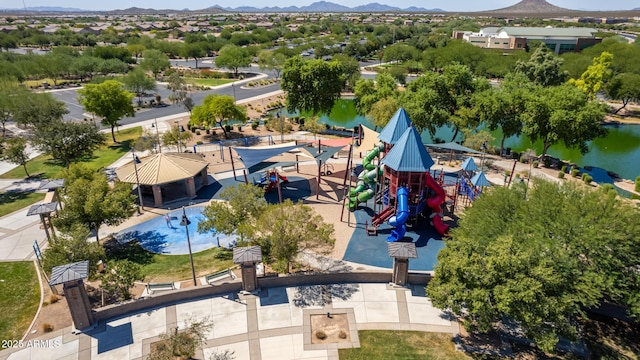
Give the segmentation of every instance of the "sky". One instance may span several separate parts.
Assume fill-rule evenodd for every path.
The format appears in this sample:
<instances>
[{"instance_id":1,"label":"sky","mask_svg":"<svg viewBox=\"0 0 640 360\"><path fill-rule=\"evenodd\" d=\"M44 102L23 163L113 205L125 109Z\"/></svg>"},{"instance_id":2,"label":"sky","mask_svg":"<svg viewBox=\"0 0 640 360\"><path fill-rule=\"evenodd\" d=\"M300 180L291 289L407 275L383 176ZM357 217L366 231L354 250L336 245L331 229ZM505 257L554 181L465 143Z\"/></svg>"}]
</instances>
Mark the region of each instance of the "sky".
<instances>
[{"instance_id":1,"label":"sky","mask_svg":"<svg viewBox=\"0 0 640 360\"><path fill-rule=\"evenodd\" d=\"M271 2L266 2L262 0L183 0L178 2L174 0L111 0L107 2L79 0L24 0L26 7L45 6L53 6L77 8L88 10L105 10L124 9L132 7L163 9L182 9L187 8L193 10L203 9L215 5L226 7L251 6L260 8L266 6L277 6L284 7L294 5L299 7L307 5L320 0L283 0ZM516 4L520 0L460 0L456 1L444 0L326 0L342 5L352 7L376 2L382 4L404 8L412 6L421 7L428 9L438 8L448 11L477 11L498 9ZM585 10L629 10L640 6L640 0L546 0L554 5L570 9ZM0 0L0 8L12 8L21 7L21 2L10 0Z\"/></svg>"}]
</instances>

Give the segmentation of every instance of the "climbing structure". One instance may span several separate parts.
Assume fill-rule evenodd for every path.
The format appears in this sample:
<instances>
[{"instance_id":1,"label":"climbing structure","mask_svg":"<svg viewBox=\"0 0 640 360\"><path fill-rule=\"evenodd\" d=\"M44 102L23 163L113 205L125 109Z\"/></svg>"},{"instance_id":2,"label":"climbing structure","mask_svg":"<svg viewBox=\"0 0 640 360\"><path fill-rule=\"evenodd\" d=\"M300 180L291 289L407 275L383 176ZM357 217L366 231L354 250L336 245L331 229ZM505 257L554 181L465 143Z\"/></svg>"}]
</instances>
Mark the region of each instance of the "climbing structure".
<instances>
[{"instance_id":1,"label":"climbing structure","mask_svg":"<svg viewBox=\"0 0 640 360\"><path fill-rule=\"evenodd\" d=\"M431 199L428 205L432 213L437 214L432 217L432 222L437 231L445 235L449 227L441 222L441 206L445 198L443 188L429 176L429 170L434 163L423 144L419 133L411 124L410 120L404 109L400 108L382 131L378 137L384 143L384 155L378 168L381 173L381 179L376 190L380 195L376 198L382 202L382 209L372 217L371 223L366 225L368 233L375 233L378 226L389 220L389 224L396 227L387 240L391 242L401 240L406 230L405 225L407 221L414 220L425 211L427 204L427 199L431 194Z\"/></svg>"}]
</instances>

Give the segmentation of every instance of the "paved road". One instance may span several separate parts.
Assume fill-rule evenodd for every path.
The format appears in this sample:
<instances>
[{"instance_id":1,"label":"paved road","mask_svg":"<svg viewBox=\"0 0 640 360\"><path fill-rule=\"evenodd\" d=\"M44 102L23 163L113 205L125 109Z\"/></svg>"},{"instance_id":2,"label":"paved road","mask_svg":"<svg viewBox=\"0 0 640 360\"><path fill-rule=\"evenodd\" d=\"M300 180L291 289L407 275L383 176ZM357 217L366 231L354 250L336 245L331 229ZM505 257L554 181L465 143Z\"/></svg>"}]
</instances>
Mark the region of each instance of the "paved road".
<instances>
[{"instance_id":1,"label":"paved road","mask_svg":"<svg viewBox=\"0 0 640 360\"><path fill-rule=\"evenodd\" d=\"M232 96L238 101L245 100L254 97L262 96L275 91L280 90L280 81L268 86L257 88L244 88L242 85L256 78L266 78L268 79L276 77L273 73L268 71L263 73L255 64L249 67L242 68L238 71L247 74L249 73L255 75L250 78L231 84L216 87L215 89L197 92L193 96L194 104L201 104L205 96L216 93L218 94ZM59 100L64 102L67 106L69 112L64 118L69 121L76 121L86 119L93 119L90 114L85 112L84 108L78 103L78 96L77 89L67 89L63 90L54 90L50 92ZM125 117L120 122L121 125L126 125L152 119L174 115L185 112L185 108L178 104L170 104L167 106L158 108L146 109L137 112L134 117ZM156 93L160 94L162 98L166 100L171 93L164 84L158 83L157 89ZM170 60L173 66L195 67L195 61L175 60ZM214 67L211 59L205 59L198 62L198 67ZM366 72L361 75L369 79L375 79L375 74ZM143 101L147 101L153 98L154 94L149 94L143 98ZM360 65L371 65L368 63L363 63Z\"/></svg>"}]
</instances>

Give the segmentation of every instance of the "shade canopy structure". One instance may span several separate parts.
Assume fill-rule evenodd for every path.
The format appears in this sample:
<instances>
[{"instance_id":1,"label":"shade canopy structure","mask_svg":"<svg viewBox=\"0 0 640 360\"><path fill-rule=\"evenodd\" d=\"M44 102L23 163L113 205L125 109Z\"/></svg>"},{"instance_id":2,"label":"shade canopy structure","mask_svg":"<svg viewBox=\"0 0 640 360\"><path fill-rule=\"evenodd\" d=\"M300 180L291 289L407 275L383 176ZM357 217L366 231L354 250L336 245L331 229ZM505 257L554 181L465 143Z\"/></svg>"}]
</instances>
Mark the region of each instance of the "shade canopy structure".
<instances>
[{"instance_id":1,"label":"shade canopy structure","mask_svg":"<svg viewBox=\"0 0 640 360\"><path fill-rule=\"evenodd\" d=\"M414 127L408 127L395 145L382 160L381 163L399 172L424 172L429 171L434 162L421 141L420 135Z\"/></svg>"},{"instance_id":2,"label":"shade canopy structure","mask_svg":"<svg viewBox=\"0 0 640 360\"><path fill-rule=\"evenodd\" d=\"M397 258L403 258L407 259L412 258L417 258L417 252L415 243L411 242L388 242L388 252L390 257Z\"/></svg>"},{"instance_id":3,"label":"shade canopy structure","mask_svg":"<svg viewBox=\"0 0 640 360\"><path fill-rule=\"evenodd\" d=\"M260 246L252 246L248 247L235 247L233 250L233 264L251 263L256 263L262 261L262 255Z\"/></svg>"},{"instance_id":4,"label":"shade canopy structure","mask_svg":"<svg viewBox=\"0 0 640 360\"><path fill-rule=\"evenodd\" d=\"M49 283L52 286L74 281L80 280L88 278L89 272L89 260L53 267Z\"/></svg>"},{"instance_id":5,"label":"shade canopy structure","mask_svg":"<svg viewBox=\"0 0 640 360\"><path fill-rule=\"evenodd\" d=\"M362 139L358 148L360 152L361 151L367 151L372 150L381 141L378 139L379 133L361 124L362 134Z\"/></svg>"},{"instance_id":6,"label":"shade canopy structure","mask_svg":"<svg viewBox=\"0 0 640 360\"><path fill-rule=\"evenodd\" d=\"M454 142L448 142L450 143L434 144L426 144L427 147L435 148L439 149L469 153L480 154L484 154L480 151L478 151L471 148L466 147Z\"/></svg>"},{"instance_id":7,"label":"shade canopy structure","mask_svg":"<svg viewBox=\"0 0 640 360\"><path fill-rule=\"evenodd\" d=\"M58 205L58 202L49 202L51 203L47 203L32 205L29 209L27 213L27 216L39 215L47 215L55 211Z\"/></svg>"},{"instance_id":8,"label":"shade canopy structure","mask_svg":"<svg viewBox=\"0 0 640 360\"><path fill-rule=\"evenodd\" d=\"M50 180L46 180L41 183L38 189L39 190L51 190L59 188L64 186L65 179L52 179Z\"/></svg>"},{"instance_id":9,"label":"shade canopy structure","mask_svg":"<svg viewBox=\"0 0 640 360\"><path fill-rule=\"evenodd\" d=\"M202 159L201 155L189 153L160 153L140 159L140 163L136 165L138 180L136 177L136 171L133 161L116 169L116 174L121 181L134 184L138 183L142 185L157 185L171 183L190 178L199 174L208 166L208 162Z\"/></svg>"},{"instance_id":10,"label":"shade canopy structure","mask_svg":"<svg viewBox=\"0 0 640 360\"><path fill-rule=\"evenodd\" d=\"M311 152L303 145L296 144L295 141L281 144L265 146L249 147L233 147L233 149L239 156L248 173L254 173L264 169L295 164L295 161L267 161L267 160L279 155L287 153L306 157L318 161L318 157L326 156L326 149L322 149L323 151L319 154L316 152ZM337 150L331 154L331 156L344 147L344 145L340 146L336 146ZM345 142L343 139L341 142Z\"/></svg>"},{"instance_id":11,"label":"shade canopy structure","mask_svg":"<svg viewBox=\"0 0 640 360\"><path fill-rule=\"evenodd\" d=\"M491 186L491 184L487 179L484 173L484 172L481 171L472 177L470 181L474 186L478 187Z\"/></svg>"},{"instance_id":12,"label":"shade canopy structure","mask_svg":"<svg viewBox=\"0 0 640 360\"><path fill-rule=\"evenodd\" d=\"M478 169L472 157L469 157L462 163L461 168L466 171L477 171Z\"/></svg>"}]
</instances>

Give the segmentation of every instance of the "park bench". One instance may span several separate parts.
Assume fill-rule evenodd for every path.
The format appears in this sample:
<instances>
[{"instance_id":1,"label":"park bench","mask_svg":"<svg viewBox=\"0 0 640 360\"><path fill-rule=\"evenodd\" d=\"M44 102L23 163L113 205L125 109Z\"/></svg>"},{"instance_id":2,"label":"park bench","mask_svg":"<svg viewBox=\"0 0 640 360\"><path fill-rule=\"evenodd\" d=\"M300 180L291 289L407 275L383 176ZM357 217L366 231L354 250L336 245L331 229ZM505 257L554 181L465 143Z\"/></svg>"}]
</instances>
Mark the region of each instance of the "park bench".
<instances>
[{"instance_id":1,"label":"park bench","mask_svg":"<svg viewBox=\"0 0 640 360\"><path fill-rule=\"evenodd\" d=\"M173 282L168 282L170 283L147 283L146 286L147 290L149 294L152 294L157 291L162 291L175 290L175 286Z\"/></svg>"},{"instance_id":2,"label":"park bench","mask_svg":"<svg viewBox=\"0 0 640 360\"><path fill-rule=\"evenodd\" d=\"M227 277L231 277L232 280L236 278L230 268L224 270L211 274L205 276L205 280L207 284L211 284L215 282L216 281L223 279Z\"/></svg>"}]
</instances>

